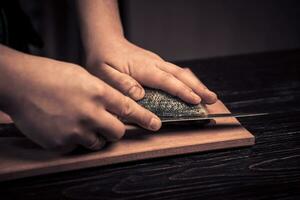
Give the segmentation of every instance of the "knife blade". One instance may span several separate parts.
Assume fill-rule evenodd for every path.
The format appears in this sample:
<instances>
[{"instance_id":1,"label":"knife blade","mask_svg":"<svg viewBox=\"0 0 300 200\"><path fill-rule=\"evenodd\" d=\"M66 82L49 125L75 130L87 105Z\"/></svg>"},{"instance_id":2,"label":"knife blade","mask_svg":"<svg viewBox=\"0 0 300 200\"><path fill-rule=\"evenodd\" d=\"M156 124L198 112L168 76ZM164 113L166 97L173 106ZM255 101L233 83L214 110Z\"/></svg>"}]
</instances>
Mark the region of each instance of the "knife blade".
<instances>
[{"instance_id":1,"label":"knife blade","mask_svg":"<svg viewBox=\"0 0 300 200\"><path fill-rule=\"evenodd\" d=\"M233 117L238 118L253 117L267 115L269 115L269 113L233 113L235 114L229 113L219 113L215 114L209 114L205 116L201 117L198 117L182 116L179 118L173 119L175 118L161 118L162 123L175 122L180 122L197 121L206 120L218 118L222 118Z\"/></svg>"}]
</instances>

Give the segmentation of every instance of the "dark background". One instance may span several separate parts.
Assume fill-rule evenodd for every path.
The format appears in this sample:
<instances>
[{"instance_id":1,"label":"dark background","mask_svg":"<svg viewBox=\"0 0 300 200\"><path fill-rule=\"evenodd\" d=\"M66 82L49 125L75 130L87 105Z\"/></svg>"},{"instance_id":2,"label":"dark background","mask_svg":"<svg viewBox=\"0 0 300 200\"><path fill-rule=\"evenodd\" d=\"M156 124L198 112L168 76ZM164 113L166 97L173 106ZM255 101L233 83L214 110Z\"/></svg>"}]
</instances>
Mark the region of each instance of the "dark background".
<instances>
[{"instance_id":1,"label":"dark background","mask_svg":"<svg viewBox=\"0 0 300 200\"><path fill-rule=\"evenodd\" d=\"M300 1L294 0L213 0L120 0L120 6L125 32L129 40L147 49L154 51L166 59L174 61L221 56L290 49L296 49L300 47ZM34 25L44 40L45 45L42 51L33 51L42 55L73 62L82 63L83 54L80 42L76 12L73 0L21 0L22 6L32 19Z\"/></svg>"}]
</instances>

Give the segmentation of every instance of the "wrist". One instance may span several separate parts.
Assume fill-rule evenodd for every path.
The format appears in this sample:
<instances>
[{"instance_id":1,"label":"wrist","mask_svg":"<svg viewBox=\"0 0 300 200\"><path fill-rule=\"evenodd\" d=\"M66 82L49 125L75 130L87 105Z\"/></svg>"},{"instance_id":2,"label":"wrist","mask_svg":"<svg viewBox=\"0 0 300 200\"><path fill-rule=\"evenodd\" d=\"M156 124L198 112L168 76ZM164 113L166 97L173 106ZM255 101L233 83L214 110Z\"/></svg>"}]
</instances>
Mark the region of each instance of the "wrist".
<instances>
[{"instance_id":1,"label":"wrist","mask_svg":"<svg viewBox=\"0 0 300 200\"><path fill-rule=\"evenodd\" d=\"M94 42L90 44L92 45L85 46L85 50L86 62L87 65L92 65L96 63L107 62L111 59L115 58L120 51L122 51L126 50L126 47L131 43L124 37L110 37L109 39L105 39L103 38L100 40L94 40Z\"/></svg>"},{"instance_id":2,"label":"wrist","mask_svg":"<svg viewBox=\"0 0 300 200\"><path fill-rule=\"evenodd\" d=\"M24 100L29 93L32 88L32 83L28 80L30 80L34 72L35 66L43 66L43 63L35 63L39 60L37 57L28 55L9 48L2 45L0 45L1 54L0 57L0 110L2 110L10 115L14 115L22 104Z\"/></svg>"},{"instance_id":3,"label":"wrist","mask_svg":"<svg viewBox=\"0 0 300 200\"><path fill-rule=\"evenodd\" d=\"M13 108L12 103L13 105L13 98L12 98L14 93L17 93L14 88L15 88L16 82L15 78L16 74L14 72L15 65L12 63L16 60L12 57L14 53L14 51L6 46L0 45L0 52L1 50L0 59L0 110L2 110L5 112L10 114L11 108Z\"/></svg>"},{"instance_id":4,"label":"wrist","mask_svg":"<svg viewBox=\"0 0 300 200\"><path fill-rule=\"evenodd\" d=\"M116 36L102 37L101 35L101 38L95 38L85 43L84 48L85 46L85 52L87 60L92 59L96 57L102 56L104 57L108 54L112 52L117 51L122 46L128 42L126 38L122 36Z\"/></svg>"}]
</instances>

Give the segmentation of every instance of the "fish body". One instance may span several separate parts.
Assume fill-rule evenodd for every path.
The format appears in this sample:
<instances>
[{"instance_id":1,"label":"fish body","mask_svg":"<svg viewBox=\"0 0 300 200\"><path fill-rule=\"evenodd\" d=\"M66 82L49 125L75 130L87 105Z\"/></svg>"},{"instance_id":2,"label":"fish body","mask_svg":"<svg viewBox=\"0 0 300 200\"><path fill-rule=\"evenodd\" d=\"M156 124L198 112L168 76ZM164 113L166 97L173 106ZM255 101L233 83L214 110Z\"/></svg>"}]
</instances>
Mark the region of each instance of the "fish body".
<instances>
[{"instance_id":1,"label":"fish body","mask_svg":"<svg viewBox=\"0 0 300 200\"><path fill-rule=\"evenodd\" d=\"M179 119L183 117L187 118L188 117L194 118L197 117L203 117L207 116L208 113L206 107L202 104L194 105L183 102L182 100L177 97L173 96L162 91L161 90L145 88L145 94L144 98L138 101L138 104L149 110L158 116L161 120L174 119Z\"/></svg>"}]
</instances>

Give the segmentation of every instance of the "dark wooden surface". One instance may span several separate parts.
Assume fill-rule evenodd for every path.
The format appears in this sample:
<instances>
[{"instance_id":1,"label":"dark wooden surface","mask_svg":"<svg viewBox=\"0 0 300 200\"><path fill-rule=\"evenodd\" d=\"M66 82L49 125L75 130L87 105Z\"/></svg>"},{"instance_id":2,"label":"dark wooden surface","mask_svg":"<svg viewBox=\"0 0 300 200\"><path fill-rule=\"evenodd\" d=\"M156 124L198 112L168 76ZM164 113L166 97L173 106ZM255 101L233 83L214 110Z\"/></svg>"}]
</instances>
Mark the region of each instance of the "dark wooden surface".
<instances>
[{"instance_id":1,"label":"dark wooden surface","mask_svg":"<svg viewBox=\"0 0 300 200\"><path fill-rule=\"evenodd\" d=\"M292 51L266 53L202 60L189 61L178 63L182 66L190 67L211 89L215 90L226 105L234 112L269 112L274 114L257 118L245 118L240 120L245 127L256 136L256 145L252 147L217 151L141 161L56 174L23 179L14 181L0 183L0 199L152 199L156 200L181 199L300 199L300 50Z\"/></svg>"}]
</instances>

